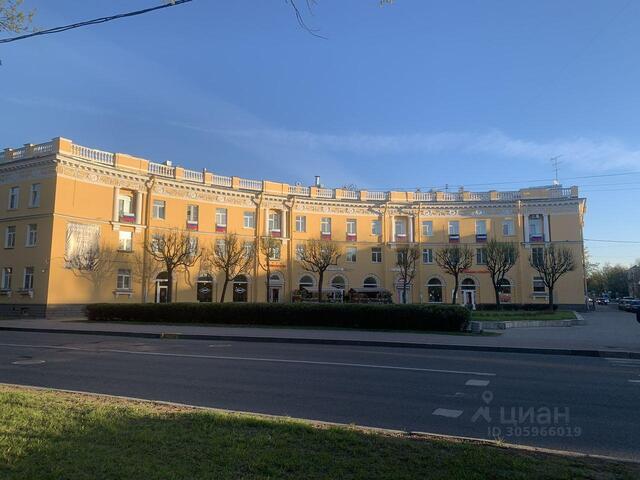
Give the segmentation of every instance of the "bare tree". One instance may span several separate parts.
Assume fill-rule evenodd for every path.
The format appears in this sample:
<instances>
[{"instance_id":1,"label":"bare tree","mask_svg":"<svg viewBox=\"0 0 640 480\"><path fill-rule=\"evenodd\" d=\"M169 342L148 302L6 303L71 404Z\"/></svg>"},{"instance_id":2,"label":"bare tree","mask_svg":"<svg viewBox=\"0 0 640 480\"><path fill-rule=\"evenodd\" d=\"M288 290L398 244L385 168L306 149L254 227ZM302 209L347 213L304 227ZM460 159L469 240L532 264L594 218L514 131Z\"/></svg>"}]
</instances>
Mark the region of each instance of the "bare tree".
<instances>
[{"instance_id":1,"label":"bare tree","mask_svg":"<svg viewBox=\"0 0 640 480\"><path fill-rule=\"evenodd\" d=\"M511 242L504 242L491 239L486 246L486 267L490 274L491 279L495 294L496 307L500 309L500 294L502 290L502 285L508 272L516 263L519 255L517 243Z\"/></svg>"},{"instance_id":2,"label":"bare tree","mask_svg":"<svg viewBox=\"0 0 640 480\"><path fill-rule=\"evenodd\" d=\"M270 282L272 261L279 257L281 252L281 240L269 236L260 238L259 250L257 258L259 267L266 272L266 301L270 303Z\"/></svg>"},{"instance_id":3,"label":"bare tree","mask_svg":"<svg viewBox=\"0 0 640 480\"><path fill-rule=\"evenodd\" d=\"M329 240L322 240L314 239L306 242L303 249L298 250L298 261L304 270L318 274L318 301L322 303L322 290L324 273L330 265L336 265L341 255L340 248L336 242Z\"/></svg>"},{"instance_id":4,"label":"bare tree","mask_svg":"<svg viewBox=\"0 0 640 480\"><path fill-rule=\"evenodd\" d=\"M146 254L146 252L134 252L132 257L133 259L133 268L135 276L141 279L142 297L142 301L146 303L148 300L149 287L153 284L157 276L163 269L163 264L150 255Z\"/></svg>"},{"instance_id":5,"label":"bare tree","mask_svg":"<svg viewBox=\"0 0 640 480\"><path fill-rule=\"evenodd\" d=\"M399 275L402 282L402 297L401 299L402 303L406 303L406 297L407 289L413 280L416 274L416 265L420 254L417 247L406 247L398 250L396 258L396 266L399 270Z\"/></svg>"},{"instance_id":6,"label":"bare tree","mask_svg":"<svg viewBox=\"0 0 640 480\"><path fill-rule=\"evenodd\" d=\"M71 252L66 252L64 257L65 267L71 270L76 276L88 280L93 286L95 292L98 293L102 290L103 283L111 277L116 268L118 259L118 252L106 244L96 245L84 250L78 250Z\"/></svg>"},{"instance_id":7,"label":"bare tree","mask_svg":"<svg viewBox=\"0 0 640 480\"><path fill-rule=\"evenodd\" d=\"M181 271L188 277L188 272L189 268L196 264L203 253L197 249L197 239L188 233L174 229L168 232L162 233L155 233L152 237L151 241L145 248L149 256L164 266L167 276L167 302L171 303L173 296L173 284L174 274Z\"/></svg>"},{"instance_id":8,"label":"bare tree","mask_svg":"<svg viewBox=\"0 0 640 480\"><path fill-rule=\"evenodd\" d=\"M31 26L33 18L35 14L35 10L30 11L26 11L21 8L22 6L23 0L0 0L0 32L3 31L18 33L29 30Z\"/></svg>"},{"instance_id":9,"label":"bare tree","mask_svg":"<svg viewBox=\"0 0 640 480\"><path fill-rule=\"evenodd\" d=\"M223 273L224 279L220 302L224 303L228 283L234 279L239 274L243 272L247 272L253 264L254 258L253 252L248 252L244 244L235 233L227 233L223 239L217 240L209 255L208 262L215 270Z\"/></svg>"},{"instance_id":10,"label":"bare tree","mask_svg":"<svg viewBox=\"0 0 640 480\"><path fill-rule=\"evenodd\" d=\"M565 274L575 269L576 265L575 258L571 249L564 247L557 247L553 242L529 255L529 263L539 274L548 290L549 309L553 311L554 305L554 287L558 280Z\"/></svg>"},{"instance_id":11,"label":"bare tree","mask_svg":"<svg viewBox=\"0 0 640 480\"><path fill-rule=\"evenodd\" d=\"M455 282L452 300L452 304L456 303L459 284L459 278L460 274L471 267L473 259L473 255L471 249L466 245L453 245L455 246L446 247L440 250L436 254L436 262L440 268L454 277Z\"/></svg>"}]
</instances>

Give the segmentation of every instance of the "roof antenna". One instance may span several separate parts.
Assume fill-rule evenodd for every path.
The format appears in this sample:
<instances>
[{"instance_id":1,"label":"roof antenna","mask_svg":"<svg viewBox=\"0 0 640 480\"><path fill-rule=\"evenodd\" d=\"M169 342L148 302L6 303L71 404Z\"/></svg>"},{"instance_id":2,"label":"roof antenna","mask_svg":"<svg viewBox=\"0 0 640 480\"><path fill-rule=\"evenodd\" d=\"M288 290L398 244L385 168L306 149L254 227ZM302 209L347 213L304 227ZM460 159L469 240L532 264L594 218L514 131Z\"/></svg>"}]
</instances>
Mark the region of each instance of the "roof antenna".
<instances>
[{"instance_id":1,"label":"roof antenna","mask_svg":"<svg viewBox=\"0 0 640 480\"><path fill-rule=\"evenodd\" d=\"M554 187L555 186L561 185L560 184L558 177L559 164L561 163L558 159L562 157L562 155L558 155L549 159L552 164L553 167L555 172L555 177L553 183Z\"/></svg>"}]
</instances>

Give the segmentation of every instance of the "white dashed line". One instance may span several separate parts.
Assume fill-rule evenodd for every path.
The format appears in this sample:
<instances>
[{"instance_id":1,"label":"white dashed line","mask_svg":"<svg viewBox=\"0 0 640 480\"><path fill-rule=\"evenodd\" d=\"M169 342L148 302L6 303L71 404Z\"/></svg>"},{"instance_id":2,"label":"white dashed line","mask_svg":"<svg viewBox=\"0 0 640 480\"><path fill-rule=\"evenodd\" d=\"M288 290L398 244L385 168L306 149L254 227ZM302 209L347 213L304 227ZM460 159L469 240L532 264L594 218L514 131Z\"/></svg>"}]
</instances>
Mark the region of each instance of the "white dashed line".
<instances>
[{"instance_id":1,"label":"white dashed line","mask_svg":"<svg viewBox=\"0 0 640 480\"><path fill-rule=\"evenodd\" d=\"M628 380L629 382L634 383L640 383L640 380L630 380L632 379Z\"/></svg>"},{"instance_id":2,"label":"white dashed line","mask_svg":"<svg viewBox=\"0 0 640 480\"><path fill-rule=\"evenodd\" d=\"M432 414L434 415L447 417L450 418L456 418L460 416L463 412L462 410L456 410L441 408L437 408L439 409L434 410Z\"/></svg>"},{"instance_id":3,"label":"white dashed line","mask_svg":"<svg viewBox=\"0 0 640 480\"><path fill-rule=\"evenodd\" d=\"M471 379L467 381L466 381L465 385L470 386L476 386L485 387L491 382L487 380L481 380Z\"/></svg>"}]
</instances>

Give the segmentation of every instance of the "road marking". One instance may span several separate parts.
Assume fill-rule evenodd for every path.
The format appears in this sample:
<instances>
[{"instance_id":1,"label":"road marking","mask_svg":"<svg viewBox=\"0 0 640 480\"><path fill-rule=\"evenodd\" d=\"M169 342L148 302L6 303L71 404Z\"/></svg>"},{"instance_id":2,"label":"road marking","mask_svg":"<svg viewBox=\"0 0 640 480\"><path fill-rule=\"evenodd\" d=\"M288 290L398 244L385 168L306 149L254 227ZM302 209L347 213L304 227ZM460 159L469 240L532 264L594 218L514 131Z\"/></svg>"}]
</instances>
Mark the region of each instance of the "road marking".
<instances>
[{"instance_id":1,"label":"road marking","mask_svg":"<svg viewBox=\"0 0 640 480\"><path fill-rule=\"evenodd\" d=\"M632 379L628 380L629 382L634 383L640 383L640 380L630 380Z\"/></svg>"},{"instance_id":2,"label":"road marking","mask_svg":"<svg viewBox=\"0 0 640 480\"><path fill-rule=\"evenodd\" d=\"M465 384L465 385L470 386L475 386L486 387L490 382L489 380L485 380L469 379Z\"/></svg>"},{"instance_id":3,"label":"road marking","mask_svg":"<svg viewBox=\"0 0 640 480\"><path fill-rule=\"evenodd\" d=\"M229 344L212 344L208 346L212 348L228 347L230 347L233 345Z\"/></svg>"},{"instance_id":4,"label":"road marking","mask_svg":"<svg viewBox=\"0 0 640 480\"><path fill-rule=\"evenodd\" d=\"M463 412L462 410L457 410L441 408L436 408L438 409L434 410L432 414L438 416L443 416L449 418L456 418L460 416Z\"/></svg>"},{"instance_id":5,"label":"road marking","mask_svg":"<svg viewBox=\"0 0 640 480\"><path fill-rule=\"evenodd\" d=\"M133 351L116 349L91 349L75 347L48 345L12 344L0 343L0 346L22 348L35 348L64 350L85 352L92 353L113 353L137 355L171 357L222 360L233 360L253 362L261 362L284 363L329 366L333 366L357 368L365 368L419 372L483 376L496 376L496 373L451 370L410 367L354 363L303 360L249 357L210 355L184 354L174 353L152 352Z\"/></svg>"},{"instance_id":6,"label":"road marking","mask_svg":"<svg viewBox=\"0 0 640 480\"><path fill-rule=\"evenodd\" d=\"M14 365L37 365L45 363L45 361L44 360L26 359L24 360L18 360L11 363Z\"/></svg>"}]
</instances>

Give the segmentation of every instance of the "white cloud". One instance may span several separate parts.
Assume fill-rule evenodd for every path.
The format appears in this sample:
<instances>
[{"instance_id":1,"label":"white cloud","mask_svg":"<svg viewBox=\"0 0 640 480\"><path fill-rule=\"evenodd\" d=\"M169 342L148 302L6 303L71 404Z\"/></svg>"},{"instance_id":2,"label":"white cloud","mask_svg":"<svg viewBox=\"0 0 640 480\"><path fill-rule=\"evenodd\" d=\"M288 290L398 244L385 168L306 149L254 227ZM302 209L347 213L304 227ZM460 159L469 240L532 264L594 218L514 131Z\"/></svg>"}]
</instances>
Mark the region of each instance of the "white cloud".
<instances>
[{"instance_id":1,"label":"white cloud","mask_svg":"<svg viewBox=\"0 0 640 480\"><path fill-rule=\"evenodd\" d=\"M640 149L629 146L615 139L591 139L582 137L547 141L534 141L511 137L500 131L492 131L485 133L450 132L384 135L352 133L348 134L328 134L297 130L271 129L209 129L180 124L178 126L210 133L235 143L250 142L255 146L262 145L271 149L276 148L319 153L334 154L338 153L362 156L389 156L407 154L432 155L448 153L468 156L483 155L505 159L547 162L550 158L561 154L563 164L579 169L594 170L610 170L640 167Z\"/></svg>"}]
</instances>

